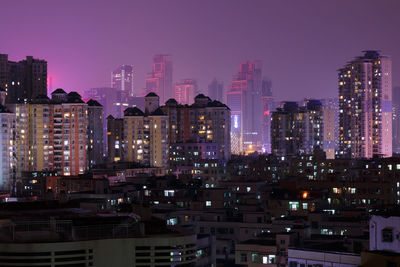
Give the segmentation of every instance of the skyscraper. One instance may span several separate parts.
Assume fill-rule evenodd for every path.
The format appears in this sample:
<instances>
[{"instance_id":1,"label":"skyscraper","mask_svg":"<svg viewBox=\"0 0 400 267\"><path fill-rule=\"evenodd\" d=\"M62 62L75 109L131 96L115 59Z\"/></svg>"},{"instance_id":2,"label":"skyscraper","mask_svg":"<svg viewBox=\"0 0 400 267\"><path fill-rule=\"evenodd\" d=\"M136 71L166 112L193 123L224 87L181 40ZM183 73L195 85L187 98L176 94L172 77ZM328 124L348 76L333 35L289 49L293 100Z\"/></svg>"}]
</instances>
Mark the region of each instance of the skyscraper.
<instances>
[{"instance_id":1,"label":"skyscraper","mask_svg":"<svg viewBox=\"0 0 400 267\"><path fill-rule=\"evenodd\" d=\"M174 92L172 86L172 63L170 55L154 55L153 58L152 72L147 75L146 81L145 94L152 92L156 93L160 98L160 103L165 103L169 99L174 97Z\"/></svg>"},{"instance_id":2,"label":"skyscraper","mask_svg":"<svg viewBox=\"0 0 400 267\"><path fill-rule=\"evenodd\" d=\"M115 93L115 99L113 102L113 108L112 108L115 113L110 113L114 116L121 118L125 109L130 106L129 101L130 103L130 98L134 96L133 79L133 66L129 65L121 65L111 73L111 85Z\"/></svg>"},{"instance_id":3,"label":"skyscraper","mask_svg":"<svg viewBox=\"0 0 400 267\"><path fill-rule=\"evenodd\" d=\"M393 90L393 131L392 135L393 145L393 153L398 154L400 154L400 87L394 87Z\"/></svg>"},{"instance_id":4,"label":"skyscraper","mask_svg":"<svg viewBox=\"0 0 400 267\"><path fill-rule=\"evenodd\" d=\"M263 114L262 105L262 98L261 61L245 61L240 64L239 69L239 73L233 77L231 89L227 94L227 99L228 105L231 109L232 113L231 112L232 119L231 123L232 127L232 152L235 153L242 152L249 149L260 150L262 149L262 118Z\"/></svg>"},{"instance_id":5,"label":"skyscraper","mask_svg":"<svg viewBox=\"0 0 400 267\"><path fill-rule=\"evenodd\" d=\"M175 95L175 99L178 103L182 104L186 104L190 105L194 102L194 98L197 93L198 90L196 81L192 79L184 79L175 83L174 87Z\"/></svg>"},{"instance_id":6,"label":"skyscraper","mask_svg":"<svg viewBox=\"0 0 400 267\"><path fill-rule=\"evenodd\" d=\"M31 56L27 56L26 59L18 62L8 61L8 55L4 54L0 54L0 88L4 88L7 93L7 103L28 102L40 95L47 95L47 63L45 60L35 59Z\"/></svg>"},{"instance_id":7,"label":"skyscraper","mask_svg":"<svg viewBox=\"0 0 400 267\"><path fill-rule=\"evenodd\" d=\"M133 66L131 65L121 65L111 73L111 87L126 93L126 97L135 95L133 83L134 77L133 70Z\"/></svg>"},{"instance_id":8,"label":"skyscraper","mask_svg":"<svg viewBox=\"0 0 400 267\"><path fill-rule=\"evenodd\" d=\"M271 132L270 134L271 126L271 116L273 111L275 110L274 105L274 101L272 93L272 83L269 79L264 78L262 82L262 108L263 112L262 129L262 142L263 152L267 153L271 153Z\"/></svg>"},{"instance_id":9,"label":"skyscraper","mask_svg":"<svg viewBox=\"0 0 400 267\"><path fill-rule=\"evenodd\" d=\"M224 84L216 79L215 79L209 84L208 89L208 93L209 97L213 100L218 100L216 101L224 102Z\"/></svg>"},{"instance_id":10,"label":"skyscraper","mask_svg":"<svg viewBox=\"0 0 400 267\"><path fill-rule=\"evenodd\" d=\"M391 58L380 54L379 51L364 51L364 56L356 58L340 69L338 74L339 84L339 149L338 156L348 158L370 158L374 155L381 155L385 157L392 157L392 62Z\"/></svg>"}]
</instances>

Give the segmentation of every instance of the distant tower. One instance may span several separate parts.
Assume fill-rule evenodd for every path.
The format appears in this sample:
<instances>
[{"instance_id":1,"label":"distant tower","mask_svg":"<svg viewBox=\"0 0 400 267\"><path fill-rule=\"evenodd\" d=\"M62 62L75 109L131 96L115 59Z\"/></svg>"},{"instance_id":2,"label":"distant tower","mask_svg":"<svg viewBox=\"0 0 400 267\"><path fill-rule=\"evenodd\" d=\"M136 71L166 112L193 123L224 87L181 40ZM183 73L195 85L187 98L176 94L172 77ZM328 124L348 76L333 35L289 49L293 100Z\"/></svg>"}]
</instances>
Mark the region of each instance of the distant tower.
<instances>
[{"instance_id":1,"label":"distant tower","mask_svg":"<svg viewBox=\"0 0 400 267\"><path fill-rule=\"evenodd\" d=\"M192 79L183 79L185 80L181 80L174 85L175 96L175 100L180 104L193 104L195 96L196 95L198 90L196 81Z\"/></svg>"},{"instance_id":2,"label":"distant tower","mask_svg":"<svg viewBox=\"0 0 400 267\"><path fill-rule=\"evenodd\" d=\"M271 153L271 136L270 132L271 128L271 117L272 113L274 110L274 101L272 93L272 83L269 79L264 78L262 82L262 107L263 113L262 136L262 140L263 152L266 153Z\"/></svg>"},{"instance_id":3,"label":"distant tower","mask_svg":"<svg viewBox=\"0 0 400 267\"><path fill-rule=\"evenodd\" d=\"M364 51L364 56L356 58L339 70L338 78L339 82L339 149L338 156L346 158L370 158L377 154L386 157L392 157L392 61L390 57L380 55L379 51Z\"/></svg>"},{"instance_id":4,"label":"distant tower","mask_svg":"<svg viewBox=\"0 0 400 267\"><path fill-rule=\"evenodd\" d=\"M262 86L261 61L245 61L240 64L238 74L233 77L231 89L227 94L227 99L228 105L231 109L231 113L232 119L231 123L232 145L232 152L235 153L243 152L251 147L252 149L261 151L262 147L261 142L262 144L262 116L263 112L262 107Z\"/></svg>"},{"instance_id":5,"label":"distant tower","mask_svg":"<svg viewBox=\"0 0 400 267\"><path fill-rule=\"evenodd\" d=\"M393 90L393 134L392 132L393 140L393 153L398 154L400 154L400 87L394 87Z\"/></svg>"},{"instance_id":6,"label":"distant tower","mask_svg":"<svg viewBox=\"0 0 400 267\"><path fill-rule=\"evenodd\" d=\"M170 55L154 55L153 60L152 72L147 75L146 82L145 94L152 92L156 93L160 98L160 102L163 104L169 99L174 97L174 92L172 86L172 63Z\"/></svg>"},{"instance_id":7,"label":"distant tower","mask_svg":"<svg viewBox=\"0 0 400 267\"><path fill-rule=\"evenodd\" d=\"M115 116L119 117L119 118L123 117L123 113L126 108L129 107L129 99L134 95L133 86L133 66L129 65L122 65L112 72L112 87L115 89L116 97L115 101L113 103L115 112Z\"/></svg>"},{"instance_id":8,"label":"distant tower","mask_svg":"<svg viewBox=\"0 0 400 267\"><path fill-rule=\"evenodd\" d=\"M208 88L208 92L209 96L212 100L216 100L222 102L224 102L224 87L223 82L220 82L215 79L209 84Z\"/></svg>"},{"instance_id":9,"label":"distant tower","mask_svg":"<svg viewBox=\"0 0 400 267\"><path fill-rule=\"evenodd\" d=\"M126 92L127 96L134 96L134 92L133 79L134 81L133 66L131 65L121 65L116 69L112 72L112 76L111 87L116 89L120 91Z\"/></svg>"}]
</instances>

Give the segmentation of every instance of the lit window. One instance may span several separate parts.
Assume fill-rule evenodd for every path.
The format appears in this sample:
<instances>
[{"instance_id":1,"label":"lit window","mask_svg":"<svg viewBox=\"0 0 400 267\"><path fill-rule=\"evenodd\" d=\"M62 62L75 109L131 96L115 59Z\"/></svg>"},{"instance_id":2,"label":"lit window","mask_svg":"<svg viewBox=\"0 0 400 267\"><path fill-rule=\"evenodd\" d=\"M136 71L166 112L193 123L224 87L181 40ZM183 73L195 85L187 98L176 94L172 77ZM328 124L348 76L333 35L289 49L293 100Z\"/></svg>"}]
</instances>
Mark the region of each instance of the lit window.
<instances>
[{"instance_id":1,"label":"lit window","mask_svg":"<svg viewBox=\"0 0 400 267\"><path fill-rule=\"evenodd\" d=\"M209 207L213 204L212 203L211 201L206 201L206 206Z\"/></svg>"},{"instance_id":2,"label":"lit window","mask_svg":"<svg viewBox=\"0 0 400 267\"><path fill-rule=\"evenodd\" d=\"M268 257L269 259L268 263L273 263L271 264L275 263L275 257L277 256L273 255L269 255Z\"/></svg>"},{"instance_id":3,"label":"lit window","mask_svg":"<svg viewBox=\"0 0 400 267\"><path fill-rule=\"evenodd\" d=\"M257 253L252 253L252 262L258 262L259 254Z\"/></svg>"},{"instance_id":4,"label":"lit window","mask_svg":"<svg viewBox=\"0 0 400 267\"><path fill-rule=\"evenodd\" d=\"M299 202L289 202L289 209L292 211L297 211L299 208Z\"/></svg>"},{"instance_id":5,"label":"lit window","mask_svg":"<svg viewBox=\"0 0 400 267\"><path fill-rule=\"evenodd\" d=\"M262 263L264 264L268 264L268 257L267 256L263 256L262 259Z\"/></svg>"}]
</instances>

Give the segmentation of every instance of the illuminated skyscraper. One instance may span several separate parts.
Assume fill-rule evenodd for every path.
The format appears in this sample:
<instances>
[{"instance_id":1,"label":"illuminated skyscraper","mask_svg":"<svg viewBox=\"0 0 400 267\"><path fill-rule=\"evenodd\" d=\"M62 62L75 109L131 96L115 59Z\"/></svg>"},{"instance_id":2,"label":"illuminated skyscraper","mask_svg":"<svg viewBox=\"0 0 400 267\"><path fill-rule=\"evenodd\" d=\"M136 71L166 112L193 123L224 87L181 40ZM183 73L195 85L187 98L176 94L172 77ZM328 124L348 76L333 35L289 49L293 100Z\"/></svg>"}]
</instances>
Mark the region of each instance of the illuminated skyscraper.
<instances>
[{"instance_id":1,"label":"illuminated skyscraper","mask_svg":"<svg viewBox=\"0 0 400 267\"><path fill-rule=\"evenodd\" d=\"M160 98L160 103L165 103L169 99L174 97L174 92L172 86L172 63L170 55L153 55L153 61L152 72L147 75L146 81L145 94L152 92L156 93Z\"/></svg>"},{"instance_id":2,"label":"illuminated skyscraper","mask_svg":"<svg viewBox=\"0 0 400 267\"><path fill-rule=\"evenodd\" d=\"M262 150L262 122L263 118L262 97L261 61L246 61L240 64L239 73L233 77L231 89L227 94L227 101L228 105L231 109L231 115L232 119L231 123L232 145L232 152L235 153L243 152L247 150Z\"/></svg>"},{"instance_id":3,"label":"illuminated skyscraper","mask_svg":"<svg viewBox=\"0 0 400 267\"><path fill-rule=\"evenodd\" d=\"M123 117L123 111L129 106L130 98L134 96L133 79L134 75L133 74L133 66L129 65L122 65L112 72L111 83L112 87L115 91L115 101L113 101L113 109L116 113L110 113L119 118Z\"/></svg>"},{"instance_id":4,"label":"illuminated skyscraper","mask_svg":"<svg viewBox=\"0 0 400 267\"><path fill-rule=\"evenodd\" d=\"M183 79L185 80L181 80L174 85L175 96L175 100L180 104L186 104L190 105L194 102L194 98L197 93L198 90L196 81L192 79Z\"/></svg>"},{"instance_id":5,"label":"illuminated skyscraper","mask_svg":"<svg viewBox=\"0 0 400 267\"><path fill-rule=\"evenodd\" d=\"M386 157L392 156L392 61L390 57L384 56L377 51L365 51L364 56L356 58L340 69L338 74L339 84L339 147L338 156L348 158L370 158L377 154Z\"/></svg>"},{"instance_id":6,"label":"illuminated skyscraper","mask_svg":"<svg viewBox=\"0 0 400 267\"><path fill-rule=\"evenodd\" d=\"M218 100L216 101L224 102L224 83L219 81L215 79L209 84L208 89L208 93L209 97L213 100Z\"/></svg>"},{"instance_id":7,"label":"illuminated skyscraper","mask_svg":"<svg viewBox=\"0 0 400 267\"><path fill-rule=\"evenodd\" d=\"M116 69L112 72L111 87L116 89L119 91L125 92L128 96L133 96L135 95L134 91L133 80L134 80L133 67L132 65L121 65Z\"/></svg>"}]
</instances>

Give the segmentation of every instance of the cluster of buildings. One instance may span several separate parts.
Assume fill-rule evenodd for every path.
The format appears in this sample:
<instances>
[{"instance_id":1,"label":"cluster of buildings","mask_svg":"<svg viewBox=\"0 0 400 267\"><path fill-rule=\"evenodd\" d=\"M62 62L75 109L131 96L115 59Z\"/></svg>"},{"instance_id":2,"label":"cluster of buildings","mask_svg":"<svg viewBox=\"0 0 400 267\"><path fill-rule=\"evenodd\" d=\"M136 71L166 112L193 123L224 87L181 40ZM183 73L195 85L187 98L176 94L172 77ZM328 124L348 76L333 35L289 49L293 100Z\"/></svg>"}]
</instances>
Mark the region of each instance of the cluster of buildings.
<instances>
[{"instance_id":1,"label":"cluster of buildings","mask_svg":"<svg viewBox=\"0 0 400 267\"><path fill-rule=\"evenodd\" d=\"M308 101L304 107L299 108L297 103L287 102L272 115L271 138L272 154L283 156L289 156L299 154L306 154L318 147L324 149L329 158L371 158L375 156L391 157L398 146L398 137L397 98L392 105L392 61L390 57L381 55L379 51L364 51L364 55L356 58L340 69L338 75L339 97L336 107L329 102ZM399 94L395 88L393 95Z\"/></svg>"},{"instance_id":2,"label":"cluster of buildings","mask_svg":"<svg viewBox=\"0 0 400 267\"><path fill-rule=\"evenodd\" d=\"M39 62L44 64L39 68L46 70L46 61L29 58L18 63L6 61L2 86L1 125L2 148L1 158L3 175L1 177L2 190L9 193L15 193L21 186L21 177L27 172L48 171L64 176L71 176L83 174L96 165L108 162L134 162L151 167L163 167L169 172L192 172L194 164L191 159L203 160L211 159L217 162L226 162L230 157L230 111L227 106L202 94L194 95L195 90L189 95L182 95L186 100L181 99L181 104L171 97L164 105L160 105L160 97L154 92L148 93L143 99L144 104L142 108L130 102L134 97L132 66L122 66L113 72L112 81L121 102L112 103L118 107L114 115L104 116L104 106L95 99L84 100L76 91L68 93L60 88L52 92L49 99L45 85L42 94L34 95L36 84L23 82L32 76L26 69L23 75L18 71L14 74L13 66L24 66L29 62ZM154 57L155 63L152 78L165 85L171 79L163 77L170 74L168 57ZM180 92L187 91L185 84L191 84L193 90L195 83L186 80L175 85L185 89ZM21 83L25 90L10 93L16 83ZM101 100L108 100L106 93L104 97L93 96ZM167 95L160 86L157 90L163 95ZM35 80L46 79L46 73L43 78L35 76ZM186 103L189 97L193 98L190 105ZM36 74L37 68L32 66L31 71ZM106 103L108 113L113 108ZM21 75L18 82L14 78L17 74ZM13 99L8 98L10 94L16 95ZM8 59L3 54L2 58Z\"/></svg>"},{"instance_id":3,"label":"cluster of buildings","mask_svg":"<svg viewBox=\"0 0 400 267\"><path fill-rule=\"evenodd\" d=\"M46 69L46 62L28 57L26 61L12 62L4 55L0 55L0 121L0 162L1 166L0 185L0 265L9 266L248 266L292 267L341 266L398 266L400 262L399 212L400 198L400 158L392 156L396 153L396 126L397 106L392 105L391 60L375 51L366 51L364 56L356 58L339 71L339 99L306 99L301 102L285 102L278 108L274 103L270 81L262 78L261 61L242 62L226 95L228 106L224 104L224 85L215 79L208 87L211 98L199 92L196 81L191 78L172 83L172 65L170 55L156 55L153 59L153 69L146 79L145 94L135 91L132 66L123 65L112 73L112 88L96 88L87 90L83 98L77 93L57 89L47 96L47 90L37 95L30 77L40 82L39 72ZM24 90L10 92L19 82Z\"/></svg>"}]
</instances>

